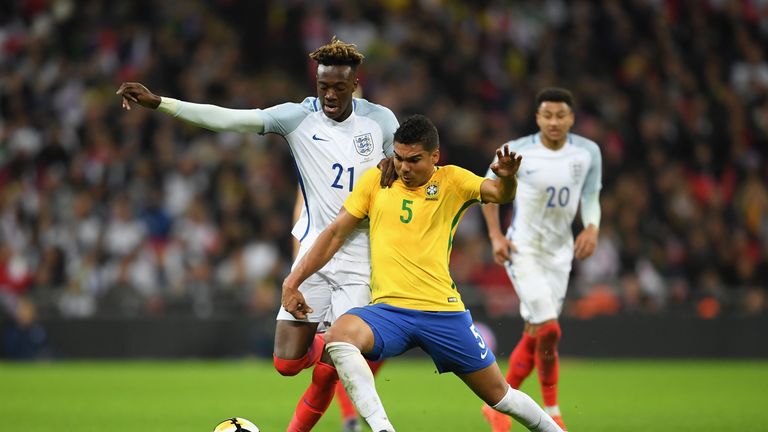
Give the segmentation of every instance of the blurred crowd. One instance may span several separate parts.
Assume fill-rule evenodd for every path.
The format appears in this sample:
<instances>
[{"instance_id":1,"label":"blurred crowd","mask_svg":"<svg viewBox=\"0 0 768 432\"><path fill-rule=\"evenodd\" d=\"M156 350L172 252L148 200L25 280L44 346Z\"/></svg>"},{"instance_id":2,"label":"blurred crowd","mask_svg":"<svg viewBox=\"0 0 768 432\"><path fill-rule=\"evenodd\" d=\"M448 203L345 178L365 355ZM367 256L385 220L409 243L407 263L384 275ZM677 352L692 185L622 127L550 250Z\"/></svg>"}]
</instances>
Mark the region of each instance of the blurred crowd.
<instances>
[{"instance_id":1,"label":"blurred crowd","mask_svg":"<svg viewBox=\"0 0 768 432\"><path fill-rule=\"evenodd\" d=\"M429 115L441 131L442 163L457 163L483 175L497 145L535 131L533 98L540 87L555 85L571 89L577 98L575 131L599 143L603 158L602 222L598 249L592 258L576 263L564 315L581 318L624 313L679 313L711 318L726 314L744 315L768 313L768 0L645 0L601 1L530 0L511 3L502 0L254 1L223 0L141 1L14 0L0 4L0 311L20 321L34 310L40 316L80 317L188 313L203 317L232 312L272 316L279 304L280 284L290 265L293 247L290 233L297 178L286 143L279 137L206 131L139 107L124 112L115 91L122 81L140 81L157 94L235 108L265 107L315 94L314 65L306 55L335 36L356 44L367 57L359 72L365 98L391 108L400 119L415 112ZM493 315L517 315L517 300L502 268L493 264L481 212L475 207L460 225L453 251L452 272L468 303ZM512 208L503 207L508 222Z\"/></svg>"}]
</instances>

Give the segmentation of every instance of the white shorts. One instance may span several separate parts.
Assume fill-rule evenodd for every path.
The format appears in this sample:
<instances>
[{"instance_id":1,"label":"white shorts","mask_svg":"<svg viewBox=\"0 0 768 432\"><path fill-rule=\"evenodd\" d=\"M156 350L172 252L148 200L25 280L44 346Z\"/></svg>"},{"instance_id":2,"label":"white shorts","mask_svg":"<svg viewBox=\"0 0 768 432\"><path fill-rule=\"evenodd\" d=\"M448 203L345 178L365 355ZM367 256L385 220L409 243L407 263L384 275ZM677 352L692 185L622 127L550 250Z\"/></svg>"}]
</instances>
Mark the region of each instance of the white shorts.
<instances>
[{"instance_id":1,"label":"white shorts","mask_svg":"<svg viewBox=\"0 0 768 432\"><path fill-rule=\"evenodd\" d=\"M567 289L570 270L557 270L540 265L541 259L526 255L515 254L512 261L506 261L505 266L508 275L520 300L520 313L525 322L533 324L539 324L548 320L557 319L561 312Z\"/></svg>"},{"instance_id":2,"label":"white shorts","mask_svg":"<svg viewBox=\"0 0 768 432\"><path fill-rule=\"evenodd\" d=\"M339 317L350 309L356 307L364 306L370 303L371 299L370 278L370 264L332 258L321 270L311 276L302 283L299 288L307 303L314 311L306 319L300 320L294 317L281 306L276 319L283 320L313 322L320 323L317 331L324 331Z\"/></svg>"}]
</instances>

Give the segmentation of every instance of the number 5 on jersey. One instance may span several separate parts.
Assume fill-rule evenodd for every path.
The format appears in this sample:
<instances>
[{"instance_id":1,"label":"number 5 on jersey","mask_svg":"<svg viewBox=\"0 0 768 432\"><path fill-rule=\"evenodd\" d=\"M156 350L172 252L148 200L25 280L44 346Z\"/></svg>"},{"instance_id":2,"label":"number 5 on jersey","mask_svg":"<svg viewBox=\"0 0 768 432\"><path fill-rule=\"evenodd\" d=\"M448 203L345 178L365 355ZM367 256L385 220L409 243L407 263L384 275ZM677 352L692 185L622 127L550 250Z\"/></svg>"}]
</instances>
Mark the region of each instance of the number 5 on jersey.
<instances>
[{"instance_id":1,"label":"number 5 on jersey","mask_svg":"<svg viewBox=\"0 0 768 432\"><path fill-rule=\"evenodd\" d=\"M410 207L413 203L413 201L404 199L402 203L402 209L405 213L400 215L400 218L401 222L405 223L409 223L411 220L413 216L413 212L411 207Z\"/></svg>"}]
</instances>

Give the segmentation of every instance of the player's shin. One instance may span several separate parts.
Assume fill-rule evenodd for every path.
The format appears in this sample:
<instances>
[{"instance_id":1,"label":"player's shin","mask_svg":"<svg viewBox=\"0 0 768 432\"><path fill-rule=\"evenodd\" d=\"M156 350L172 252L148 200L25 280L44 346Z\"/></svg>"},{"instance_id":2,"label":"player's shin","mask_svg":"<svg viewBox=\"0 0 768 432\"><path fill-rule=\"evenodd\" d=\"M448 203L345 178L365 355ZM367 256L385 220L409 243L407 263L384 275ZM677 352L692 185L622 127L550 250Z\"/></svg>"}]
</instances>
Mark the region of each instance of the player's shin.
<instances>
[{"instance_id":1,"label":"player's shin","mask_svg":"<svg viewBox=\"0 0 768 432\"><path fill-rule=\"evenodd\" d=\"M388 418L375 388L374 378L370 368L358 348L351 344L344 342L331 342L326 345L326 349L333 360L340 378L347 392L358 411L374 431L395 431Z\"/></svg>"},{"instance_id":2,"label":"player's shin","mask_svg":"<svg viewBox=\"0 0 768 432\"><path fill-rule=\"evenodd\" d=\"M316 424L325 412L333 398L338 380L338 376L334 367L322 362L318 362L313 371L312 381L299 402L287 430L289 432L301 432L310 431Z\"/></svg>"},{"instance_id":3,"label":"player's shin","mask_svg":"<svg viewBox=\"0 0 768 432\"><path fill-rule=\"evenodd\" d=\"M562 430L554 421L550 416L545 413L541 407L531 398L526 394L518 390L514 389L510 386L506 394L493 408L501 412L511 416L530 430L540 432L562 432Z\"/></svg>"},{"instance_id":4,"label":"player's shin","mask_svg":"<svg viewBox=\"0 0 768 432\"><path fill-rule=\"evenodd\" d=\"M519 389L522 383L531 372L534 366L534 360L536 345L536 337L524 332L522 337L510 355L509 360L509 368L506 376L506 380L514 389Z\"/></svg>"},{"instance_id":5,"label":"player's shin","mask_svg":"<svg viewBox=\"0 0 768 432\"><path fill-rule=\"evenodd\" d=\"M338 381L336 387L336 400L338 404L344 425L345 431L358 430L360 429L358 415L353 403L347 394L342 382ZM383 361L374 361L366 360L372 372L375 376L383 363Z\"/></svg>"},{"instance_id":6,"label":"player's shin","mask_svg":"<svg viewBox=\"0 0 768 432\"><path fill-rule=\"evenodd\" d=\"M559 375L559 366L558 345L561 335L561 331L558 322L554 321L543 325L537 330L537 344L535 358L535 362L539 377L544 405L546 407L556 408L558 404L557 399Z\"/></svg>"},{"instance_id":7,"label":"player's shin","mask_svg":"<svg viewBox=\"0 0 768 432\"><path fill-rule=\"evenodd\" d=\"M354 418L357 416L357 412L351 400L344 389L343 384L339 381L337 384L335 392L336 396L336 400L339 406L340 412L343 420Z\"/></svg>"}]
</instances>

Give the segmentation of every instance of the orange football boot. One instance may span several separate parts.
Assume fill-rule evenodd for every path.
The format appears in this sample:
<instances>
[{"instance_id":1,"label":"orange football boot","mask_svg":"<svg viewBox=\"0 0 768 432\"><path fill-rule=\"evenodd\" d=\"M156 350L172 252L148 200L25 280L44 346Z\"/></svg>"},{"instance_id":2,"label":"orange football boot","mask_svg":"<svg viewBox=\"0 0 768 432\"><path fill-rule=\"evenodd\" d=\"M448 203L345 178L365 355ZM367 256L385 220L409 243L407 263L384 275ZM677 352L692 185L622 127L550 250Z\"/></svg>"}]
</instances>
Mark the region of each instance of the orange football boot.
<instances>
[{"instance_id":1,"label":"orange football boot","mask_svg":"<svg viewBox=\"0 0 768 432\"><path fill-rule=\"evenodd\" d=\"M562 418L563 417L559 415L550 416L552 417L552 418L557 424L564 432L567 432L567 430Z\"/></svg>"},{"instance_id":2,"label":"orange football boot","mask_svg":"<svg viewBox=\"0 0 768 432\"><path fill-rule=\"evenodd\" d=\"M511 417L494 409L485 403L482 408L482 413L488 423L490 424L492 432L509 432L512 426L512 422Z\"/></svg>"}]
</instances>

